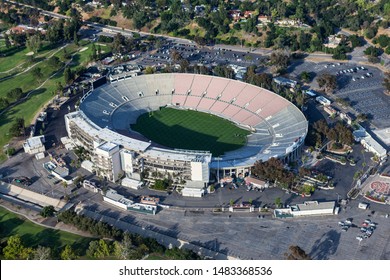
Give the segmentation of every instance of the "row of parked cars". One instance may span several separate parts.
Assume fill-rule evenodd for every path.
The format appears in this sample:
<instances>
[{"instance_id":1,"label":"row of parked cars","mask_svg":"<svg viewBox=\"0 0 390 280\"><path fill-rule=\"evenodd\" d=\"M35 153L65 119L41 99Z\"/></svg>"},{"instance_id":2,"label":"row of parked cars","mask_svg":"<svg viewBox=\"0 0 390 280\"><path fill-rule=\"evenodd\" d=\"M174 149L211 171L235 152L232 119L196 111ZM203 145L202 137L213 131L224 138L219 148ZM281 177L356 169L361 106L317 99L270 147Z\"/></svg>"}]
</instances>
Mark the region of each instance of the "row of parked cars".
<instances>
[{"instance_id":1,"label":"row of parked cars","mask_svg":"<svg viewBox=\"0 0 390 280\"><path fill-rule=\"evenodd\" d=\"M23 186L26 187L30 186L32 184L32 180L30 178L23 176L19 176L21 177L17 177L13 179L13 182Z\"/></svg>"},{"instance_id":2,"label":"row of parked cars","mask_svg":"<svg viewBox=\"0 0 390 280\"><path fill-rule=\"evenodd\" d=\"M376 228L376 223L371 221L370 219L366 219L361 225L360 230L361 231L361 235L357 236L356 239L360 241L366 238L372 237L371 236Z\"/></svg>"},{"instance_id":3,"label":"row of parked cars","mask_svg":"<svg viewBox=\"0 0 390 280\"><path fill-rule=\"evenodd\" d=\"M341 221L338 223L341 228L342 231L347 231L352 225L352 219L350 218L346 219L345 221Z\"/></svg>"}]
</instances>

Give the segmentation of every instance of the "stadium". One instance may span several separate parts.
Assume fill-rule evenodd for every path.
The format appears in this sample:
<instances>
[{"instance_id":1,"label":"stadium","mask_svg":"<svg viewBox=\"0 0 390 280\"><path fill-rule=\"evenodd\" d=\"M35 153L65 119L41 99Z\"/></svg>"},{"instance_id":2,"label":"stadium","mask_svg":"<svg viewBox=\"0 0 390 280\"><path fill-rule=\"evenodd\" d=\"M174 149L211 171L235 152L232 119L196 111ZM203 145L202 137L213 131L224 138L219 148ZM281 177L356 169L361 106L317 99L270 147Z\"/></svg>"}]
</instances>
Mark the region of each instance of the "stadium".
<instances>
[{"instance_id":1,"label":"stadium","mask_svg":"<svg viewBox=\"0 0 390 280\"><path fill-rule=\"evenodd\" d=\"M197 196L210 180L210 173L223 175L242 174L248 173L255 162L260 160L265 161L272 157L290 160L297 158L308 129L307 120L301 111L289 101L270 91L259 87L235 80L212 76L174 73L175 74L158 74L123 77L94 89L83 96L78 111L65 115L65 121L68 134L75 144L83 146L91 153L95 172L114 182L117 181L122 171L129 180L142 180L147 175L151 177L170 173L175 183L182 184L189 196ZM233 135L245 137L244 143L214 154L208 150L192 149L191 142L187 140L188 146L178 148L160 143L157 136L164 134L164 130L156 134L157 138L152 140L133 129L140 116L147 114L151 117L167 108L203 113L226 120L242 132ZM216 138L206 135L210 141L219 146ZM178 138L182 132L178 133L169 138ZM192 127L185 127L186 131L192 131ZM197 133L204 137L205 132Z\"/></svg>"}]
</instances>

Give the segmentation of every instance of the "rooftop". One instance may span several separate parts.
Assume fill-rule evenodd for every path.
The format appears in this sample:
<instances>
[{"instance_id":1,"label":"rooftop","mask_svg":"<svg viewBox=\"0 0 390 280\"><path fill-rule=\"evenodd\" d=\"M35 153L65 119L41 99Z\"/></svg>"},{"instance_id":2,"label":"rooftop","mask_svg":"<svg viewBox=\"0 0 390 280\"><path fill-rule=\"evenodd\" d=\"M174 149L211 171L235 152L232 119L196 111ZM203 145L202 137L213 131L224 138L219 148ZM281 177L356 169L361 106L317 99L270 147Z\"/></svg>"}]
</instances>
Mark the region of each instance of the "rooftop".
<instances>
[{"instance_id":1,"label":"rooftop","mask_svg":"<svg viewBox=\"0 0 390 280\"><path fill-rule=\"evenodd\" d=\"M132 205L133 203L133 201L129 199L127 199L122 195L118 194L117 191L113 190L114 189L110 189L106 192L105 196L110 199L125 205L128 206Z\"/></svg>"},{"instance_id":2,"label":"rooftop","mask_svg":"<svg viewBox=\"0 0 390 280\"><path fill-rule=\"evenodd\" d=\"M28 145L30 147L39 147L43 145L44 140L44 136L35 136L37 137L32 137L27 139L25 143L25 145Z\"/></svg>"},{"instance_id":3,"label":"rooftop","mask_svg":"<svg viewBox=\"0 0 390 280\"><path fill-rule=\"evenodd\" d=\"M324 202L312 201L307 201L301 204L297 204L296 207L301 211L305 211L318 210L334 208L335 206L335 201Z\"/></svg>"},{"instance_id":4,"label":"rooftop","mask_svg":"<svg viewBox=\"0 0 390 280\"><path fill-rule=\"evenodd\" d=\"M251 177L246 177L245 180L247 182L258 185L264 185L266 182L262 180Z\"/></svg>"},{"instance_id":5,"label":"rooftop","mask_svg":"<svg viewBox=\"0 0 390 280\"><path fill-rule=\"evenodd\" d=\"M98 147L100 149L104 151L109 152L117 147L118 147L118 145L111 142L106 142L104 143Z\"/></svg>"}]
</instances>

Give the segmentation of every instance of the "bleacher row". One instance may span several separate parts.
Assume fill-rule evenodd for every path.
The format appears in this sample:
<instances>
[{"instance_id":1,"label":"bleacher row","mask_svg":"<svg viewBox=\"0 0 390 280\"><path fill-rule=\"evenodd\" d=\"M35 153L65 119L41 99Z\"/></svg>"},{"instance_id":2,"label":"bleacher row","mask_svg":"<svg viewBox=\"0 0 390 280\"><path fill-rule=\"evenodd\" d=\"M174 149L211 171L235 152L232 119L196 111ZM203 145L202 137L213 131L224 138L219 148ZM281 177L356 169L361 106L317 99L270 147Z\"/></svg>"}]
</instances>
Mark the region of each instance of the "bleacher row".
<instances>
[{"instance_id":1,"label":"bleacher row","mask_svg":"<svg viewBox=\"0 0 390 280\"><path fill-rule=\"evenodd\" d=\"M237 155L244 156L253 155L259 152L259 149L264 151L270 156L283 153L299 138L306 135L307 129L307 122L304 116L295 106L285 99L265 89L238 81L219 77L191 74L158 74L154 75L141 75L103 86L97 89L81 103L80 108L93 122L102 127L107 127L119 130L128 130L131 123L135 123L138 117L145 112L157 110L162 106L168 105L211 113L230 120L242 126L252 128L255 132L248 137L247 149L244 154L237 151ZM233 150L232 154L236 155Z\"/></svg>"}]
</instances>

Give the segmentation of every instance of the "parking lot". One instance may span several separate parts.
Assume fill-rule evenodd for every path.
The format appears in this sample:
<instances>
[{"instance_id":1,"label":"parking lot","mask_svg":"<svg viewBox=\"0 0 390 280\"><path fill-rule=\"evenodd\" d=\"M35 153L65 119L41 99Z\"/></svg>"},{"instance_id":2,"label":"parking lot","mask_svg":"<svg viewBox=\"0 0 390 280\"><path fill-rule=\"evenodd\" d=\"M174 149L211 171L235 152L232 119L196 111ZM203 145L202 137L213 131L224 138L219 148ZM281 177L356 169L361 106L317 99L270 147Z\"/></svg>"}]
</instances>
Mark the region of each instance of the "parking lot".
<instances>
[{"instance_id":1,"label":"parking lot","mask_svg":"<svg viewBox=\"0 0 390 280\"><path fill-rule=\"evenodd\" d=\"M164 65L172 65L175 63L179 63L172 60L172 52L175 51L180 54L183 59L187 59L190 64L200 64L209 67L219 65L224 65L231 64L246 67L257 63L264 57L258 54L246 52L242 52L221 48L213 49L206 47L199 48L190 44L177 44L167 40L162 47L144 53L137 62L145 66Z\"/></svg>"},{"instance_id":2,"label":"parking lot","mask_svg":"<svg viewBox=\"0 0 390 280\"><path fill-rule=\"evenodd\" d=\"M163 210L155 216L146 216L139 214L130 213L113 208L101 201L94 204L89 203L88 210L98 215L104 215L110 218L123 228L131 231L136 226L143 229L144 233L155 232L170 237L190 242L211 250L219 252L240 259L284 259L289 246L298 245L315 260L342 260L346 259L357 260L377 260L390 258L390 239L388 233L390 229L390 223L384 212L358 209L356 201L352 201L342 209L339 215L332 216L291 218L292 219L273 219L268 215L261 219L258 213L215 213L202 209L180 209L174 208ZM355 238L361 235L361 224L366 219L370 219L376 223L376 227L370 237L360 241ZM338 225L338 221L343 221L351 217L353 223L358 223L356 227L352 227L345 231Z\"/></svg>"},{"instance_id":3,"label":"parking lot","mask_svg":"<svg viewBox=\"0 0 390 280\"><path fill-rule=\"evenodd\" d=\"M378 128L390 127L390 96L384 95L383 79L383 75L382 71L374 67L364 65L358 65L350 63L332 63L294 62L289 68L290 75L298 77L304 70L312 74L313 79L309 86L317 90L319 88L315 78L324 73L329 73L337 76L338 87L333 96L335 98L342 98L348 101L352 107L359 113L364 113L372 119L372 124Z\"/></svg>"},{"instance_id":4,"label":"parking lot","mask_svg":"<svg viewBox=\"0 0 390 280\"><path fill-rule=\"evenodd\" d=\"M19 154L11 158L0 166L0 174L2 174L4 182L11 183L15 178L26 177L30 179L32 184L27 186L16 183L16 185L20 186L40 194L43 194L49 197L58 198L56 199L62 198L67 194L69 195L73 190L74 186L64 186L61 181L48 173L43 167L43 163L50 161L48 156L38 161L34 156L20 152ZM79 175L91 175L83 169L77 169L70 167L70 177L75 177ZM56 150L63 153L63 157L69 164L74 156L72 153L68 153L64 150Z\"/></svg>"}]
</instances>

